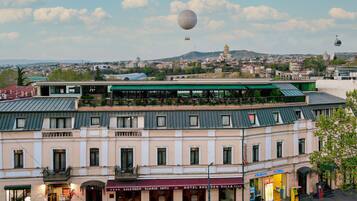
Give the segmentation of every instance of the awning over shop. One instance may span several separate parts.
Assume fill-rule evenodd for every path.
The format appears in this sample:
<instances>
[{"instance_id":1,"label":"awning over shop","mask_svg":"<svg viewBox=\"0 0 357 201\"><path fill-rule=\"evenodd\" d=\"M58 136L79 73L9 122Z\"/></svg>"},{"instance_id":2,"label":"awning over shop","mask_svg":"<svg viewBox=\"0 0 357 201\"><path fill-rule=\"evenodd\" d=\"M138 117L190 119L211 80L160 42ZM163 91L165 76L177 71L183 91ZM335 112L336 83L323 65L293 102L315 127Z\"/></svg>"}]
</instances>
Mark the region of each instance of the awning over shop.
<instances>
[{"instance_id":1,"label":"awning over shop","mask_svg":"<svg viewBox=\"0 0 357 201\"><path fill-rule=\"evenodd\" d=\"M266 84L264 85L247 85L247 88L250 89L277 89L277 87L271 84Z\"/></svg>"},{"instance_id":2,"label":"awning over shop","mask_svg":"<svg viewBox=\"0 0 357 201\"><path fill-rule=\"evenodd\" d=\"M141 180L130 182L124 182L113 180L108 180L106 190L109 191L124 191L147 190L156 190L179 189L192 189L207 188L208 184L208 178L199 178L197 179L159 179ZM241 187L243 183L241 178L211 178L211 188L234 188Z\"/></svg>"},{"instance_id":3,"label":"awning over shop","mask_svg":"<svg viewBox=\"0 0 357 201\"><path fill-rule=\"evenodd\" d=\"M80 188L95 187L99 188L103 188L105 187L105 183L101 181L95 180L89 180L91 181L87 181L81 184Z\"/></svg>"},{"instance_id":4,"label":"awning over shop","mask_svg":"<svg viewBox=\"0 0 357 201\"><path fill-rule=\"evenodd\" d=\"M4 186L4 190L29 190L31 189L31 185L6 185L8 186Z\"/></svg>"},{"instance_id":5,"label":"awning over shop","mask_svg":"<svg viewBox=\"0 0 357 201\"><path fill-rule=\"evenodd\" d=\"M115 85L111 87L111 91L119 90L124 91L130 91L134 90L139 91L150 91L169 90L233 90L246 89L246 87L241 85L211 85L213 84L208 85L204 85L184 84L186 85L180 84L175 84L171 85Z\"/></svg>"},{"instance_id":6,"label":"awning over shop","mask_svg":"<svg viewBox=\"0 0 357 201\"><path fill-rule=\"evenodd\" d=\"M312 168L306 167L302 167L298 169L297 172L298 173L302 174L303 175L310 173L311 169Z\"/></svg>"}]
</instances>

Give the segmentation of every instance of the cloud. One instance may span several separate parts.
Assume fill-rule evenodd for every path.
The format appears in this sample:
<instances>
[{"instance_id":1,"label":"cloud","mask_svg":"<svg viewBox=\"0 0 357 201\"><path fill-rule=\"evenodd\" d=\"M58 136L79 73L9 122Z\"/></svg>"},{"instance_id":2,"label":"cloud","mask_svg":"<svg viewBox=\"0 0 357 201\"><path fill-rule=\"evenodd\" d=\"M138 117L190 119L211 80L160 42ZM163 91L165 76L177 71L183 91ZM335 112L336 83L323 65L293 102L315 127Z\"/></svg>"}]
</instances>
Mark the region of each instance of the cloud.
<instances>
[{"instance_id":1,"label":"cloud","mask_svg":"<svg viewBox=\"0 0 357 201\"><path fill-rule=\"evenodd\" d=\"M0 39L3 40L14 40L18 38L19 38L20 34L17 32L3 32L5 33L0 33Z\"/></svg>"},{"instance_id":2,"label":"cloud","mask_svg":"<svg viewBox=\"0 0 357 201\"><path fill-rule=\"evenodd\" d=\"M274 8L268 6L262 5L258 6L252 6L243 8L239 15L240 16L248 20L261 20L274 19L274 20L287 18L289 16L285 13L281 12Z\"/></svg>"},{"instance_id":3,"label":"cloud","mask_svg":"<svg viewBox=\"0 0 357 201\"><path fill-rule=\"evenodd\" d=\"M341 8L332 8L331 10L330 8L329 15L332 17L336 19L356 19L357 17L357 12L350 12L345 10Z\"/></svg>"},{"instance_id":4,"label":"cloud","mask_svg":"<svg viewBox=\"0 0 357 201\"><path fill-rule=\"evenodd\" d=\"M309 20L291 19L287 21L274 24L254 24L255 27L259 29L270 30L281 31L302 30L313 32L314 32L330 28L335 26L335 21L332 19L325 19Z\"/></svg>"},{"instance_id":5,"label":"cloud","mask_svg":"<svg viewBox=\"0 0 357 201\"><path fill-rule=\"evenodd\" d=\"M148 5L148 0L123 0L122 3L122 7L125 8L133 8L144 7Z\"/></svg>"},{"instance_id":6,"label":"cloud","mask_svg":"<svg viewBox=\"0 0 357 201\"><path fill-rule=\"evenodd\" d=\"M42 8L36 9L33 13L34 20L37 22L47 23L52 22L68 22L72 20L79 20L86 24L92 24L100 21L110 16L101 8L97 8L91 13L86 9L76 9L60 7L53 7L51 8Z\"/></svg>"},{"instance_id":7,"label":"cloud","mask_svg":"<svg viewBox=\"0 0 357 201\"><path fill-rule=\"evenodd\" d=\"M31 16L32 14L32 9L30 8L9 8L3 8L5 9L0 9L0 23L14 22L23 20Z\"/></svg>"},{"instance_id":8,"label":"cloud","mask_svg":"<svg viewBox=\"0 0 357 201\"><path fill-rule=\"evenodd\" d=\"M88 36L52 36L54 37L49 37L43 40L44 43L55 43L53 44L62 43L86 43L92 40L92 38Z\"/></svg>"},{"instance_id":9,"label":"cloud","mask_svg":"<svg viewBox=\"0 0 357 201\"><path fill-rule=\"evenodd\" d=\"M211 30L216 30L222 28L225 24L226 23L222 20L209 20L207 23L206 27Z\"/></svg>"},{"instance_id":10,"label":"cloud","mask_svg":"<svg viewBox=\"0 0 357 201\"><path fill-rule=\"evenodd\" d=\"M240 8L240 5L235 3L231 3L230 1L226 0L191 0L186 3L183 2L178 0L175 0L170 3L170 9L172 13L177 13L185 9L190 9L194 11L199 13L206 12L210 12L220 10L229 10L237 12Z\"/></svg>"},{"instance_id":11,"label":"cloud","mask_svg":"<svg viewBox=\"0 0 357 201\"><path fill-rule=\"evenodd\" d=\"M0 5L9 6L24 5L34 3L40 0L0 0Z\"/></svg>"}]
</instances>

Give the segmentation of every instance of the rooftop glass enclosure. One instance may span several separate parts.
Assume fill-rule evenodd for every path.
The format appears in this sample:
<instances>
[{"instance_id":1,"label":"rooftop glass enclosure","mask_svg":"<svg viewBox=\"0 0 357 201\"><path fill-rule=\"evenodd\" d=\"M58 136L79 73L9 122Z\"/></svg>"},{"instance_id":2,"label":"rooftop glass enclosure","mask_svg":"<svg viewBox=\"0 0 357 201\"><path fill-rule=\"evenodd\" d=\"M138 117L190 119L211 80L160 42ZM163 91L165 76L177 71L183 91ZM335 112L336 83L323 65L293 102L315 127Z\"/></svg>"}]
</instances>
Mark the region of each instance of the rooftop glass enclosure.
<instances>
[{"instance_id":1,"label":"rooftop glass enclosure","mask_svg":"<svg viewBox=\"0 0 357 201\"><path fill-rule=\"evenodd\" d=\"M89 97L83 96L80 102L81 106L120 105L206 105L231 104L235 105L244 104L267 103L296 102L305 102L305 95L295 87L281 89L281 87L271 84L242 85L232 84L172 84L168 85L152 84L146 85L114 85L109 88L108 96L102 97L106 100L100 100Z\"/></svg>"}]
</instances>

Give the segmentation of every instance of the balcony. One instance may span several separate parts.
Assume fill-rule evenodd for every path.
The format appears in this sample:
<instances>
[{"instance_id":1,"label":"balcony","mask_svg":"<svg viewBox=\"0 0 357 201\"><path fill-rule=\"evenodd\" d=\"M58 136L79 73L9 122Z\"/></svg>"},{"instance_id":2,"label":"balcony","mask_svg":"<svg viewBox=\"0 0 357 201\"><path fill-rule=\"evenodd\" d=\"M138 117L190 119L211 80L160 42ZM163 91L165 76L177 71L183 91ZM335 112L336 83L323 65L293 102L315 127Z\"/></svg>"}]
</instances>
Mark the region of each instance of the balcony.
<instances>
[{"instance_id":1,"label":"balcony","mask_svg":"<svg viewBox=\"0 0 357 201\"><path fill-rule=\"evenodd\" d=\"M115 179L119 181L130 181L137 180L138 176L138 170L139 170L138 166L129 168L121 168L120 166L116 166L115 169Z\"/></svg>"},{"instance_id":2,"label":"balcony","mask_svg":"<svg viewBox=\"0 0 357 201\"><path fill-rule=\"evenodd\" d=\"M49 170L48 168L44 168L42 172L43 177L43 181L48 183L49 182L64 182L68 181L71 176L72 167L68 167L67 169L63 171L53 170Z\"/></svg>"}]
</instances>

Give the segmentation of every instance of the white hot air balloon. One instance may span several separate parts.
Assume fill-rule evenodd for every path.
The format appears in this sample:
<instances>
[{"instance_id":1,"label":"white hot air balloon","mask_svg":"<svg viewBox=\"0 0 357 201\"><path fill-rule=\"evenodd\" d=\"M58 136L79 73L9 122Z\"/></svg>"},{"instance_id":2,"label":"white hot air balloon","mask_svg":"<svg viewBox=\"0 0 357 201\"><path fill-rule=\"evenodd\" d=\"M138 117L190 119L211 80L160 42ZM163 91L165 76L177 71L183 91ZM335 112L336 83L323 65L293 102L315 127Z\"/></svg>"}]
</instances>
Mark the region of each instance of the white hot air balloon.
<instances>
[{"instance_id":1,"label":"white hot air balloon","mask_svg":"<svg viewBox=\"0 0 357 201\"><path fill-rule=\"evenodd\" d=\"M196 26L197 22L197 15L191 10L185 10L181 12L180 13L178 17L178 23L181 28L185 30L190 30L194 28ZM191 39L187 36L186 35L185 40L189 40Z\"/></svg>"}]
</instances>

